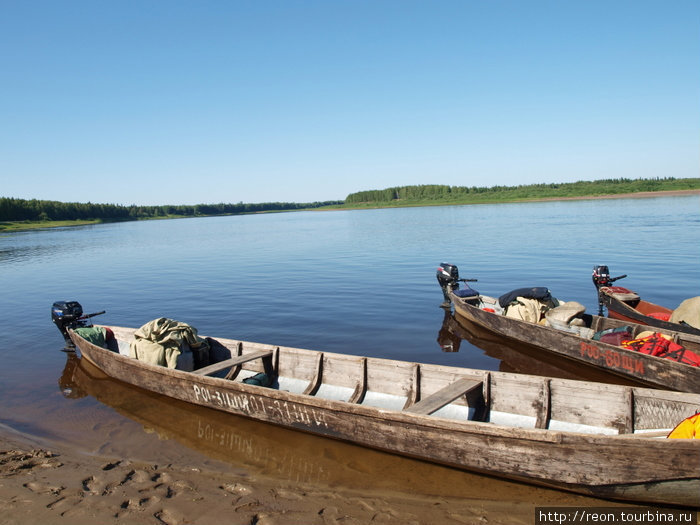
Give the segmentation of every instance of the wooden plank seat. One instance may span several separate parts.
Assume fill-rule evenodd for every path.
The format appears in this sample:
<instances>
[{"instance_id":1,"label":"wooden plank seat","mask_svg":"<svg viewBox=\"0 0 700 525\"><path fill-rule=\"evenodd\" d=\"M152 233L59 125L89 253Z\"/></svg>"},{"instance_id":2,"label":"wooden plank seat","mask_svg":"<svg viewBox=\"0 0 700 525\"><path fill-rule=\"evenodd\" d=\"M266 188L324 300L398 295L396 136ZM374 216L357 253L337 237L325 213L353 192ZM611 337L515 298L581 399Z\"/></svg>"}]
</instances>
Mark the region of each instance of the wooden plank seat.
<instances>
[{"instance_id":1,"label":"wooden plank seat","mask_svg":"<svg viewBox=\"0 0 700 525\"><path fill-rule=\"evenodd\" d=\"M483 386L484 382L465 378L461 378L427 397L421 400L404 410L406 412L415 414L430 415L456 399L474 390Z\"/></svg>"},{"instance_id":2,"label":"wooden plank seat","mask_svg":"<svg viewBox=\"0 0 700 525\"><path fill-rule=\"evenodd\" d=\"M225 369L240 365L249 361L261 358L271 362L271 358L274 353L271 351L258 351L230 358L193 371L193 373L200 375L210 375Z\"/></svg>"}]
</instances>

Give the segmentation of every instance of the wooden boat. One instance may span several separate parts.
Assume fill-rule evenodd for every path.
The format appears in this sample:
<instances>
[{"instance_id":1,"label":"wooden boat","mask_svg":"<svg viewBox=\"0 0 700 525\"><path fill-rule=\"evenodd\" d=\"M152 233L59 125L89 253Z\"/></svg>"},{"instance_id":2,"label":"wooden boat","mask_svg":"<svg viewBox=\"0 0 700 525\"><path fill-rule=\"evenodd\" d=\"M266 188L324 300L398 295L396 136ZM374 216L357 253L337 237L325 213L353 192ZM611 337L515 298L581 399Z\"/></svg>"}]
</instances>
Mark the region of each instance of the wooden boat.
<instances>
[{"instance_id":1,"label":"wooden boat","mask_svg":"<svg viewBox=\"0 0 700 525\"><path fill-rule=\"evenodd\" d=\"M272 476L278 484L309 485L311 490L320 486L356 490L373 493L397 492L414 496L428 496L473 501L490 520L499 523L528 523L532 515L532 506L600 506L603 501L571 493L509 481L403 457L333 439L329 439L177 400L140 389L109 377L91 363L69 351L64 376L63 390L92 396L118 413L143 426L148 434L156 432L159 440L173 440L198 453L193 457L185 456L185 460L201 465L199 455L225 463L236 469L244 469L255 476ZM519 519L512 520L514 512Z\"/></svg>"},{"instance_id":2,"label":"wooden boat","mask_svg":"<svg viewBox=\"0 0 700 525\"><path fill-rule=\"evenodd\" d=\"M700 395L399 361L338 354L227 339L210 340L209 365L190 371L152 365L122 354L132 340L135 329L110 327L115 336L107 349L89 342L69 327L68 334L83 357L111 377L152 392L197 405L363 446L458 468L604 498L700 507L700 440L665 438L678 422L700 410ZM269 388L245 383L245 379L263 372L275 380Z\"/></svg>"},{"instance_id":3,"label":"wooden boat","mask_svg":"<svg viewBox=\"0 0 700 525\"><path fill-rule=\"evenodd\" d=\"M598 297L600 308L599 315L603 315L603 307L607 308L609 317L629 322L652 326L658 328L691 334L700 335L700 330L686 323L673 322L669 320L673 313L672 309L641 299L639 294L624 287L611 285L614 281L626 277L626 275L610 278L607 266L596 266L593 272L593 281L598 291Z\"/></svg>"},{"instance_id":4,"label":"wooden boat","mask_svg":"<svg viewBox=\"0 0 700 525\"><path fill-rule=\"evenodd\" d=\"M454 309L457 315L492 332L512 341L532 348L566 357L626 378L635 380L640 384L679 391L700 393L700 368L668 359L651 355L584 337L574 332L570 332L547 326L507 317L498 313L486 311L476 303L464 298L453 296ZM630 327L634 336L649 330L649 327L593 315L585 314L580 317L586 323L585 327L595 332L626 326ZM700 337L654 327L654 331L671 336L677 343L697 354ZM480 296L488 305L492 298L484 296Z\"/></svg>"},{"instance_id":5,"label":"wooden boat","mask_svg":"<svg viewBox=\"0 0 700 525\"><path fill-rule=\"evenodd\" d=\"M557 325L557 328L543 324L525 321L503 315L498 299L480 294L472 289L473 295L462 297L457 288L447 285L446 296L451 302L457 315L478 326L512 342L545 352L560 355L635 381L639 384L679 391L700 393L700 367L643 353L590 338L582 335L628 326L634 338L643 333L651 327L584 313L577 318L584 326ZM691 352L700 353L700 336L654 327L654 331L667 335L675 342Z\"/></svg>"}]
</instances>

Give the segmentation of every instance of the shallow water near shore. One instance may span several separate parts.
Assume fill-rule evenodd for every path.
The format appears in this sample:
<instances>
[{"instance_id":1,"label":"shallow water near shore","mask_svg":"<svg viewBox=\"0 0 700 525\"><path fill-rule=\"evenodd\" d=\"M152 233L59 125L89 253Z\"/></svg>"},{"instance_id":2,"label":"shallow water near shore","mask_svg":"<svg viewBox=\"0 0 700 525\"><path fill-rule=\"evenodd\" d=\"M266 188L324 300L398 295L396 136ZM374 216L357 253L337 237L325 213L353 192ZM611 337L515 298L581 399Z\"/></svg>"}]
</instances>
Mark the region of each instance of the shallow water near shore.
<instances>
[{"instance_id":1,"label":"shallow water near shore","mask_svg":"<svg viewBox=\"0 0 700 525\"><path fill-rule=\"evenodd\" d=\"M538 502L558 500L558 493L456 471L292 432L159 399L99 376L99 371L87 370L62 351L64 341L50 320L50 305L57 300L79 300L86 312L108 310L95 321L135 327L163 315L190 323L202 334L335 352L468 367L596 379L589 371L548 360L523 359L514 349L465 340L451 328L439 306L443 299L435 277L436 266L445 260L459 266L461 276L479 279L472 287L492 296L523 286L547 286L557 298L582 302L592 314L599 308L590 272L595 264L608 264L612 275L629 274L620 284L635 290L648 300L674 308L686 297L700 295L700 196L324 212L304 212L111 224L0 235L0 283L4 309L0 350L4 364L0 372L0 423L31 436L92 454L226 470L325 486L458 496L468 492L476 499Z\"/></svg>"}]
</instances>

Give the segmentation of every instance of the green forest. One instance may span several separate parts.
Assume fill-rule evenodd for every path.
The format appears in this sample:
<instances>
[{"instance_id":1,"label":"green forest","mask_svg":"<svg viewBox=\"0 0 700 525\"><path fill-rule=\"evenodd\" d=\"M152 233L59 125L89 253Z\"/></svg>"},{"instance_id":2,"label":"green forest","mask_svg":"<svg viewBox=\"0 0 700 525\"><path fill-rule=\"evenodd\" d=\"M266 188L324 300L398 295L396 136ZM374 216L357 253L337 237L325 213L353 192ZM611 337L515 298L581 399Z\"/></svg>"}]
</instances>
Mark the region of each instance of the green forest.
<instances>
[{"instance_id":1,"label":"green forest","mask_svg":"<svg viewBox=\"0 0 700 525\"><path fill-rule=\"evenodd\" d=\"M510 186L476 187L437 185L415 185L350 193L344 201L330 201L306 203L279 202L247 204L240 202L236 204L211 204L147 206L66 202L0 197L0 231L91 223L151 219L227 215L318 209L349 209L373 207L412 206L512 202L543 199L556 199L589 197L646 192L700 189L700 178L686 178L678 179L670 177L651 179L610 179L569 183L559 183Z\"/></svg>"},{"instance_id":2,"label":"green forest","mask_svg":"<svg viewBox=\"0 0 700 525\"><path fill-rule=\"evenodd\" d=\"M28 221L33 222L76 221L118 221L160 218L226 215L295 210L342 204L342 201L333 201L306 203L268 203L246 204L242 203L232 204L165 205L159 206L148 206L83 203L40 200L29 200L0 197L0 229L4 222Z\"/></svg>"},{"instance_id":3,"label":"green forest","mask_svg":"<svg viewBox=\"0 0 700 525\"><path fill-rule=\"evenodd\" d=\"M393 206L455 204L470 204L492 202L508 202L556 198L591 197L631 193L700 189L700 178L692 178L678 179L670 177L651 179L610 179L591 181L580 181L572 183L558 183L509 186L477 187L439 185L420 185L395 187L378 190L361 191L347 196L344 207L381 206Z\"/></svg>"}]
</instances>

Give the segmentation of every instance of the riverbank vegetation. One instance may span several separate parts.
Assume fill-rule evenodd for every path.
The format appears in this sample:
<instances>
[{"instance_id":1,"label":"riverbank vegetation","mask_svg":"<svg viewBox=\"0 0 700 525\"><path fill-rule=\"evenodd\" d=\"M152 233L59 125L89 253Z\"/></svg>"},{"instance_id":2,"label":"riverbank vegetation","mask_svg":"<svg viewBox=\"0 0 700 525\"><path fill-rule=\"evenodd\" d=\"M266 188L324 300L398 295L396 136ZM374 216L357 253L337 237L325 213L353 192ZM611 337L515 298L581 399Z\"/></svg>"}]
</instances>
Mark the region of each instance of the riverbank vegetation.
<instances>
[{"instance_id":1,"label":"riverbank vegetation","mask_svg":"<svg viewBox=\"0 0 700 525\"><path fill-rule=\"evenodd\" d=\"M493 203L526 201L533 200L596 197L648 192L692 190L700 189L700 178L685 178L629 179L622 178L591 181L580 181L572 183L560 183L511 186L476 187L436 185L401 186L379 190L362 191L348 195L341 208L349 208L404 206Z\"/></svg>"},{"instance_id":2,"label":"riverbank vegetation","mask_svg":"<svg viewBox=\"0 0 700 525\"><path fill-rule=\"evenodd\" d=\"M700 178L688 178L678 179L669 177L652 179L610 179L569 183L536 184L512 186L474 187L439 185L421 185L394 187L381 190L362 191L348 195L345 201L331 201L307 203L257 203L177 205L148 206L82 203L69 203L41 200L28 200L5 197L0 197L0 231L14 231L35 228L57 227L121 221L211 216L318 209L318 210L413 206L476 204L555 199L582 198L650 192L700 190Z\"/></svg>"},{"instance_id":3,"label":"riverbank vegetation","mask_svg":"<svg viewBox=\"0 0 700 525\"><path fill-rule=\"evenodd\" d=\"M39 200L29 200L0 197L0 231L13 231L25 229L91 224L105 222L112 222L136 220L177 218L243 214L311 209L341 204L344 201L331 201L307 203L283 203L279 202L246 204L242 203L230 204L167 205L155 206L148 206L82 203Z\"/></svg>"}]
</instances>

